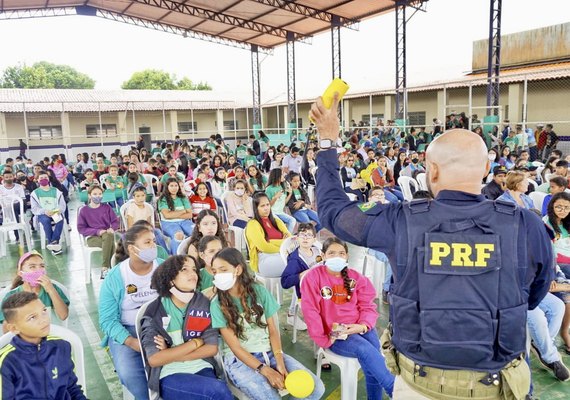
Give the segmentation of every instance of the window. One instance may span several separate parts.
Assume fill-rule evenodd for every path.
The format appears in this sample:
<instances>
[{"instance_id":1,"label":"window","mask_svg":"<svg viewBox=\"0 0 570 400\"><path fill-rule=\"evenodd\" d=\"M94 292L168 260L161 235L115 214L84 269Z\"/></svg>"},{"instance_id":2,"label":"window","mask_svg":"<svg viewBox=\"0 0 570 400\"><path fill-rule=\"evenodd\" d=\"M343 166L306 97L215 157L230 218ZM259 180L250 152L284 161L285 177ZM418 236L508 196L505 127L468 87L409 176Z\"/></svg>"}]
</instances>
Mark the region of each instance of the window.
<instances>
[{"instance_id":1,"label":"window","mask_svg":"<svg viewBox=\"0 0 570 400\"><path fill-rule=\"evenodd\" d=\"M224 130L232 131L235 130L239 129L238 126L238 121L230 120L228 121L224 121L223 124Z\"/></svg>"},{"instance_id":2,"label":"window","mask_svg":"<svg viewBox=\"0 0 570 400\"><path fill-rule=\"evenodd\" d=\"M86 136L89 138L106 137L110 137L117 136L116 124L101 124L103 125L95 124L90 125L86 125Z\"/></svg>"},{"instance_id":3,"label":"window","mask_svg":"<svg viewBox=\"0 0 570 400\"><path fill-rule=\"evenodd\" d=\"M383 119L384 118L384 114L372 114L372 126L376 126L376 125L378 121ZM363 114L361 118L361 120L364 124L365 126L368 125L369 125L370 118L370 114Z\"/></svg>"},{"instance_id":4,"label":"window","mask_svg":"<svg viewBox=\"0 0 570 400\"><path fill-rule=\"evenodd\" d=\"M426 112L408 112L408 118L410 127L411 126L425 126L426 122Z\"/></svg>"},{"instance_id":5,"label":"window","mask_svg":"<svg viewBox=\"0 0 570 400\"><path fill-rule=\"evenodd\" d=\"M62 138L63 134L62 133L62 129L61 124L57 126L32 126L28 128L29 139L51 139Z\"/></svg>"},{"instance_id":6,"label":"window","mask_svg":"<svg viewBox=\"0 0 570 400\"><path fill-rule=\"evenodd\" d=\"M178 122L178 132L179 134L192 133L196 133L197 131L197 122L195 121L193 122Z\"/></svg>"}]
</instances>

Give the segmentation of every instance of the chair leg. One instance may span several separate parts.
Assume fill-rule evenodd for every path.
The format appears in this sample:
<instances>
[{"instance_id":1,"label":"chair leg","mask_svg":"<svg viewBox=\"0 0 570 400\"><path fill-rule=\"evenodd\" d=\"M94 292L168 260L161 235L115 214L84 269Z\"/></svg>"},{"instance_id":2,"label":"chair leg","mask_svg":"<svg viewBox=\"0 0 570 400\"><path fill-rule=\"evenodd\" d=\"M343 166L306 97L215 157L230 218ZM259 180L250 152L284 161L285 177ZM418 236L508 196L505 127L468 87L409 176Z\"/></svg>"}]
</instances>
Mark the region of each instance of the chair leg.
<instances>
[{"instance_id":1,"label":"chair leg","mask_svg":"<svg viewBox=\"0 0 570 400\"><path fill-rule=\"evenodd\" d=\"M83 254L84 258L85 272L85 280L86 284L92 283L91 282L91 252L88 252L84 251Z\"/></svg>"},{"instance_id":2,"label":"chair leg","mask_svg":"<svg viewBox=\"0 0 570 400\"><path fill-rule=\"evenodd\" d=\"M355 371L349 368L349 370L343 371L341 368L341 400L356 400L357 396L358 382L358 369Z\"/></svg>"},{"instance_id":3,"label":"chair leg","mask_svg":"<svg viewBox=\"0 0 570 400\"><path fill-rule=\"evenodd\" d=\"M322 365L322 361L324 354L319 348L319 350L317 354L316 371L316 375L320 380Z\"/></svg>"},{"instance_id":4,"label":"chair leg","mask_svg":"<svg viewBox=\"0 0 570 400\"><path fill-rule=\"evenodd\" d=\"M298 302L295 306L294 313L293 330L292 343L296 343L297 341L297 330L296 325L298 318L299 311L299 307Z\"/></svg>"}]
</instances>

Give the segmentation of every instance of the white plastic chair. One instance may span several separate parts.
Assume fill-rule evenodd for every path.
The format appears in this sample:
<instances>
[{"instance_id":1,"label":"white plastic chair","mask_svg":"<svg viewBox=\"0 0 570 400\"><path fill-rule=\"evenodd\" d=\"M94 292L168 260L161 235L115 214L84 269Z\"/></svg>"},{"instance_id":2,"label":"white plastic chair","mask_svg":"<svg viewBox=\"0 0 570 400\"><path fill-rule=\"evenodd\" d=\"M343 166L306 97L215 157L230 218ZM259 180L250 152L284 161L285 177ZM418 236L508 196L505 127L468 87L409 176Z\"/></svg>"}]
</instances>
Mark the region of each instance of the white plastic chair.
<instances>
[{"instance_id":1,"label":"white plastic chair","mask_svg":"<svg viewBox=\"0 0 570 400\"><path fill-rule=\"evenodd\" d=\"M52 324L50 327L50 336L56 336L70 343L71 344L72 358L75 366L74 370L78 379L78 383L82 388L83 392L87 397L85 366L83 345L80 338L72 331L64 327ZM14 335L10 332L0 337L0 348L2 348L11 342Z\"/></svg>"},{"instance_id":2,"label":"white plastic chair","mask_svg":"<svg viewBox=\"0 0 570 400\"><path fill-rule=\"evenodd\" d=\"M85 266L85 283L87 284L91 283L91 271L93 263L92 260L92 255L97 252L102 252L102 247L91 247L87 246L86 241L83 235L79 234L80 243L83 255L84 262Z\"/></svg>"},{"instance_id":3,"label":"white plastic chair","mask_svg":"<svg viewBox=\"0 0 570 400\"><path fill-rule=\"evenodd\" d=\"M223 207L223 211L225 215L226 221L228 221L228 231L232 231L235 239L235 246L240 252L246 249L243 238L244 238L244 232L245 230L239 227L233 226L229 224L229 217L226 199L230 192L231 191L225 191L221 197L221 202Z\"/></svg>"},{"instance_id":4,"label":"white plastic chair","mask_svg":"<svg viewBox=\"0 0 570 400\"><path fill-rule=\"evenodd\" d=\"M369 253L369 249L366 250L365 257L365 265L363 269L367 272L370 268L372 270L371 279L373 285L376 290L376 297L381 299L382 287L386 271L386 266L385 262L378 260L374 255Z\"/></svg>"},{"instance_id":5,"label":"white plastic chair","mask_svg":"<svg viewBox=\"0 0 570 400\"><path fill-rule=\"evenodd\" d=\"M358 372L361 368L357 358L345 357L339 355L327 349L319 348L317 355L317 364L316 375L320 380L322 363L323 358L326 357L327 362L333 363L339 367L341 378L341 400L356 400L357 396L358 382Z\"/></svg>"},{"instance_id":6,"label":"white plastic chair","mask_svg":"<svg viewBox=\"0 0 570 400\"><path fill-rule=\"evenodd\" d=\"M107 173L106 174L102 174L100 175L98 180L100 184L100 185L103 189L107 189L107 186L105 181L106 177L110 174Z\"/></svg>"},{"instance_id":7,"label":"white plastic chair","mask_svg":"<svg viewBox=\"0 0 570 400\"><path fill-rule=\"evenodd\" d=\"M177 249L177 255L188 255L187 250L189 246L191 239L191 237L188 237L183 240L180 243Z\"/></svg>"},{"instance_id":8,"label":"white plastic chair","mask_svg":"<svg viewBox=\"0 0 570 400\"><path fill-rule=\"evenodd\" d=\"M142 305L139 309L136 315L135 322L135 327L137 336L141 349L142 349L141 335L142 333L141 321L149 305L153 300ZM149 400L160 400L161 398L158 392L154 391L149 388L148 390L149 394ZM146 367L146 360L144 355L141 350L141 356L145 370L145 375L147 374ZM124 386L123 391L125 392L126 388ZM148 380L148 374L147 377Z\"/></svg>"},{"instance_id":9,"label":"white plastic chair","mask_svg":"<svg viewBox=\"0 0 570 400\"><path fill-rule=\"evenodd\" d=\"M419 185L419 189L424 191L428 191L427 182L427 178L426 173L419 173L416 177L416 181L417 181Z\"/></svg>"},{"instance_id":10,"label":"white plastic chair","mask_svg":"<svg viewBox=\"0 0 570 400\"><path fill-rule=\"evenodd\" d=\"M542 211L542 208L545 197L548 195L547 193L536 191L529 193L529 197L533 202L534 206L537 210Z\"/></svg>"},{"instance_id":11,"label":"white plastic chair","mask_svg":"<svg viewBox=\"0 0 570 400\"><path fill-rule=\"evenodd\" d=\"M69 247L71 246L70 236L67 223L64 217L62 215L63 219L63 225L62 232L59 243L62 244L62 243ZM40 246L42 250L46 248L46 241L47 241L45 232L43 228L43 225L38 222L35 224L38 228L40 235Z\"/></svg>"},{"instance_id":12,"label":"white plastic chair","mask_svg":"<svg viewBox=\"0 0 570 400\"><path fill-rule=\"evenodd\" d=\"M418 190L418 186L419 186L415 179L405 176L400 176L398 179L398 186L401 188L403 196L405 201L410 201L413 199L413 195L411 190L411 186L413 186L416 191Z\"/></svg>"},{"instance_id":13,"label":"white plastic chair","mask_svg":"<svg viewBox=\"0 0 570 400\"><path fill-rule=\"evenodd\" d=\"M255 280L260 283L264 285L267 290L274 296L278 304L281 305L282 296L282 292L281 281L280 277L265 277L259 274L259 272L255 272ZM249 254L251 250L248 242L246 233L246 229L243 229L243 239L245 242Z\"/></svg>"},{"instance_id":14,"label":"white plastic chair","mask_svg":"<svg viewBox=\"0 0 570 400\"><path fill-rule=\"evenodd\" d=\"M24 210L24 204L22 198L14 196L3 196L0 200L0 211L2 212L3 218L2 225L0 225L0 256L6 256L7 252L7 242L9 232L16 230L20 231L19 241L22 248L24 247L24 238L29 252L33 250L33 246L30 227L26 220L26 214ZM15 204L18 204L20 212L19 219L16 217Z\"/></svg>"},{"instance_id":15,"label":"white plastic chair","mask_svg":"<svg viewBox=\"0 0 570 400\"><path fill-rule=\"evenodd\" d=\"M158 184L159 180L160 179L156 176L151 174L143 174L144 179L147 183L146 190L147 194L151 195L152 197L152 201L153 205L156 205L157 198L157 194L155 191L153 184L156 183Z\"/></svg>"}]
</instances>

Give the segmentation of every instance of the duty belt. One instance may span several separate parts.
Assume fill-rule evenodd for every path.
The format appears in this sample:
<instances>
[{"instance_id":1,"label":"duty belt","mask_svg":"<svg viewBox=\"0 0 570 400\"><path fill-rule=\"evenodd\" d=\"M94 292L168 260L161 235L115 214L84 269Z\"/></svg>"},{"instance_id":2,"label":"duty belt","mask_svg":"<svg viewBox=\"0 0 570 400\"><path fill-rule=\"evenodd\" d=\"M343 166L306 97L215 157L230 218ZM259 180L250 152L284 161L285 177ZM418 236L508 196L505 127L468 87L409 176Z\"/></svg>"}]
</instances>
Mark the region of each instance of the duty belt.
<instances>
[{"instance_id":1,"label":"duty belt","mask_svg":"<svg viewBox=\"0 0 570 400\"><path fill-rule=\"evenodd\" d=\"M502 372L519 366L521 362L526 364L523 355L505 366L503 370L489 373L485 372L465 370L444 370L432 367L422 366L400 353L396 353L401 376L408 385L425 396L432 399L462 399L495 400L518 397L506 396L505 389L509 393L508 385L503 385Z\"/></svg>"}]
</instances>

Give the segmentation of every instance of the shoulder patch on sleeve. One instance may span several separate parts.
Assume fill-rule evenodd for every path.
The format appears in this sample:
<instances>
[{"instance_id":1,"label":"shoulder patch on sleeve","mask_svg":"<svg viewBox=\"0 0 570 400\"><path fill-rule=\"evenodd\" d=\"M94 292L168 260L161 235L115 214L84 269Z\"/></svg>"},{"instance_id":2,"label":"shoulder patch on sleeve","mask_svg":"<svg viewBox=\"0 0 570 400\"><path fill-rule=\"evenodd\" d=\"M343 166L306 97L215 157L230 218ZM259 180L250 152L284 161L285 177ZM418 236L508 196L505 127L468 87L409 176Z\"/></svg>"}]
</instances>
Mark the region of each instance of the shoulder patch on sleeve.
<instances>
[{"instance_id":1,"label":"shoulder patch on sleeve","mask_svg":"<svg viewBox=\"0 0 570 400\"><path fill-rule=\"evenodd\" d=\"M370 201L370 202L358 204L358 208L363 212L365 212L371 209L377 205L377 203L372 201Z\"/></svg>"}]
</instances>

